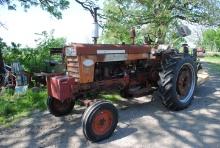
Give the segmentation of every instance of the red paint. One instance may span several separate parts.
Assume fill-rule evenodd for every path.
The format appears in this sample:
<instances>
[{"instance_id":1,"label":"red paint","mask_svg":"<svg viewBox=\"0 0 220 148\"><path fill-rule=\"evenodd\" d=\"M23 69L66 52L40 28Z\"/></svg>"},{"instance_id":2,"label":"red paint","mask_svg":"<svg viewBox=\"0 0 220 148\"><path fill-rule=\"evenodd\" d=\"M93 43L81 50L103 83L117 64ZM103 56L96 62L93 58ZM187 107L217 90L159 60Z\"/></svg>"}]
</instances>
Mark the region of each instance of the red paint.
<instances>
[{"instance_id":1,"label":"red paint","mask_svg":"<svg viewBox=\"0 0 220 148\"><path fill-rule=\"evenodd\" d=\"M77 56L80 55L84 55L82 56L89 55L97 55L97 50L125 50L126 55L127 54L150 53L151 51L151 47L147 45L120 45L104 44L96 44L98 45L90 44L76 44L76 43L69 46L65 46L67 47L71 47L75 49L76 49Z\"/></svg>"},{"instance_id":2,"label":"red paint","mask_svg":"<svg viewBox=\"0 0 220 148\"><path fill-rule=\"evenodd\" d=\"M48 89L48 93L50 96L62 101L66 100L67 99L71 99L73 95L72 96L72 92L75 90L72 90L73 86L74 86L75 82L73 77L65 76L54 76L56 77L51 77L49 81L48 80L48 84L49 86L47 87L51 89Z\"/></svg>"},{"instance_id":3,"label":"red paint","mask_svg":"<svg viewBox=\"0 0 220 148\"><path fill-rule=\"evenodd\" d=\"M113 123L113 116L112 112L111 112L108 110L102 110L98 112L95 116L92 122L92 128L93 132L97 135L103 135L107 133L111 128Z\"/></svg>"}]
</instances>

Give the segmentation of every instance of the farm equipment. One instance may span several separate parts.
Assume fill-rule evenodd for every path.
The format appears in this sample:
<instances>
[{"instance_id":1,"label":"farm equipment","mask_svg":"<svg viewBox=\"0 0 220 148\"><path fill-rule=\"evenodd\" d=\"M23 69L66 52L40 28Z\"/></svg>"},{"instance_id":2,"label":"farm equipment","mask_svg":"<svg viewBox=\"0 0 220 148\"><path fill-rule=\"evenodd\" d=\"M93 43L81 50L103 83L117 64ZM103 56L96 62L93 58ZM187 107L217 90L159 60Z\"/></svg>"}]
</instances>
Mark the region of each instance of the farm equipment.
<instances>
[{"instance_id":1,"label":"farm equipment","mask_svg":"<svg viewBox=\"0 0 220 148\"><path fill-rule=\"evenodd\" d=\"M8 88L15 89L15 92L25 92L25 91L27 88L28 82L27 78L30 78L30 75L26 72L25 72L20 64L20 62L14 62L13 61L12 66L7 65L4 63L1 51L0 52L0 91L2 87L6 87Z\"/></svg>"},{"instance_id":2,"label":"farm equipment","mask_svg":"<svg viewBox=\"0 0 220 148\"><path fill-rule=\"evenodd\" d=\"M196 89L198 65L196 48L190 54L188 44L183 44L184 53L181 53L177 50L165 45L153 44L148 43L143 45L128 45L80 44L72 44L63 48L67 71L66 75L62 75L56 76L52 75L47 77L48 98L47 103L50 113L56 116L68 115L72 110L76 101L78 100L84 103L88 108L84 113L82 119L83 132L86 138L95 142L108 138L114 131L117 125L118 119L118 115L117 110L112 103L105 101L89 101L86 97L86 93L97 93L104 90L114 89L119 90L123 97L129 97L134 96L137 94L151 94L156 91L164 106L171 110L181 110L189 106L193 98L195 87ZM184 37L188 34L184 26L181 31Z\"/></svg>"},{"instance_id":3,"label":"farm equipment","mask_svg":"<svg viewBox=\"0 0 220 148\"><path fill-rule=\"evenodd\" d=\"M39 87L41 85L47 86L46 85L46 78L47 76L52 74L55 75L63 75L65 72L66 68L64 63L63 48L51 48L50 51L49 59L45 60L45 66L46 64L44 71L42 71L39 73L33 73L32 79L37 83L35 85Z\"/></svg>"}]
</instances>

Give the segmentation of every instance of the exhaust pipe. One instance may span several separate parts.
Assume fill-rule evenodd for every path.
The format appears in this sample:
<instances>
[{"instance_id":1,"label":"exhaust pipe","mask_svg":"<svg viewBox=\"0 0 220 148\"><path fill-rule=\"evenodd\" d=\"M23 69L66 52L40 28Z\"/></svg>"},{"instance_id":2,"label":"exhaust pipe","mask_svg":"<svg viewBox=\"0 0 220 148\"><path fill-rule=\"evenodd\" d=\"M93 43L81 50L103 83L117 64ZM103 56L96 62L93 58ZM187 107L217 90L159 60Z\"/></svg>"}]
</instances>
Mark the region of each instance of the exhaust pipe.
<instances>
[{"instance_id":1,"label":"exhaust pipe","mask_svg":"<svg viewBox=\"0 0 220 148\"><path fill-rule=\"evenodd\" d=\"M99 7L95 7L94 10L94 23L93 24L94 28L92 33L92 37L95 45L96 43L97 45L97 41L99 36L99 28L97 14L97 10L99 10Z\"/></svg>"}]
</instances>

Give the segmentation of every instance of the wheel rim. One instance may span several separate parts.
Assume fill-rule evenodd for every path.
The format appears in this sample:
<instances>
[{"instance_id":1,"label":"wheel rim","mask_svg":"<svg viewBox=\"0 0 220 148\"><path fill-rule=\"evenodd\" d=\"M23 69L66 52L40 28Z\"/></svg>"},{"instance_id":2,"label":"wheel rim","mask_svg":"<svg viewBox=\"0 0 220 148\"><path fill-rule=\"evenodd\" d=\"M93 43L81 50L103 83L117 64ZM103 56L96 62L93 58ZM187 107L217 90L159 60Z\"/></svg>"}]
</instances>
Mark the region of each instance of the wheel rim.
<instances>
[{"instance_id":1,"label":"wheel rim","mask_svg":"<svg viewBox=\"0 0 220 148\"><path fill-rule=\"evenodd\" d=\"M53 99L53 105L54 109L55 109L60 112L65 112L72 104L71 100L66 100L63 102L59 101L61 100Z\"/></svg>"},{"instance_id":2,"label":"wheel rim","mask_svg":"<svg viewBox=\"0 0 220 148\"><path fill-rule=\"evenodd\" d=\"M100 136L106 134L111 128L113 124L113 115L111 111L107 110L102 110L98 112L95 116L92 122L92 129L95 134Z\"/></svg>"},{"instance_id":3,"label":"wheel rim","mask_svg":"<svg viewBox=\"0 0 220 148\"><path fill-rule=\"evenodd\" d=\"M183 65L182 66L180 70L178 75L176 88L177 90L178 98L181 102L185 102L184 103L189 101L192 96L194 92L195 86L195 73L194 69L192 65L188 63L187 63Z\"/></svg>"}]
</instances>

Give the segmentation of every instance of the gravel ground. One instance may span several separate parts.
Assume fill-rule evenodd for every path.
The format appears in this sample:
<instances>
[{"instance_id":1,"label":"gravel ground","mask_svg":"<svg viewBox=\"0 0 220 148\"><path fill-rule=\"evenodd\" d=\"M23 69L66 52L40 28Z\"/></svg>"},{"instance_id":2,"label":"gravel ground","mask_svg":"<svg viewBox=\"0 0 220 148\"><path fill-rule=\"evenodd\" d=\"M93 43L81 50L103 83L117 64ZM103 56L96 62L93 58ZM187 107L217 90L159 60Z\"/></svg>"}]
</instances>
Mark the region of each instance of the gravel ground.
<instances>
[{"instance_id":1,"label":"gravel ground","mask_svg":"<svg viewBox=\"0 0 220 148\"><path fill-rule=\"evenodd\" d=\"M145 101L133 101L130 106L119 110L119 123L117 128L113 135L108 139L98 143L92 143L86 140L83 135L81 125L81 115L85 109L82 108L78 108L69 116L58 118L51 115L47 111L43 112L36 112L30 117L28 117L20 121L14 126L10 128L0 128L0 147L58 147L62 148L69 147L107 147L132 147L130 148L138 147L185 147L213 147L220 148L220 78L220 74L207 68L209 75L209 79L198 87L195 94L195 98L190 107L182 111L174 112L169 111L162 106L159 100L152 101L148 98L144 98Z\"/></svg>"}]
</instances>

